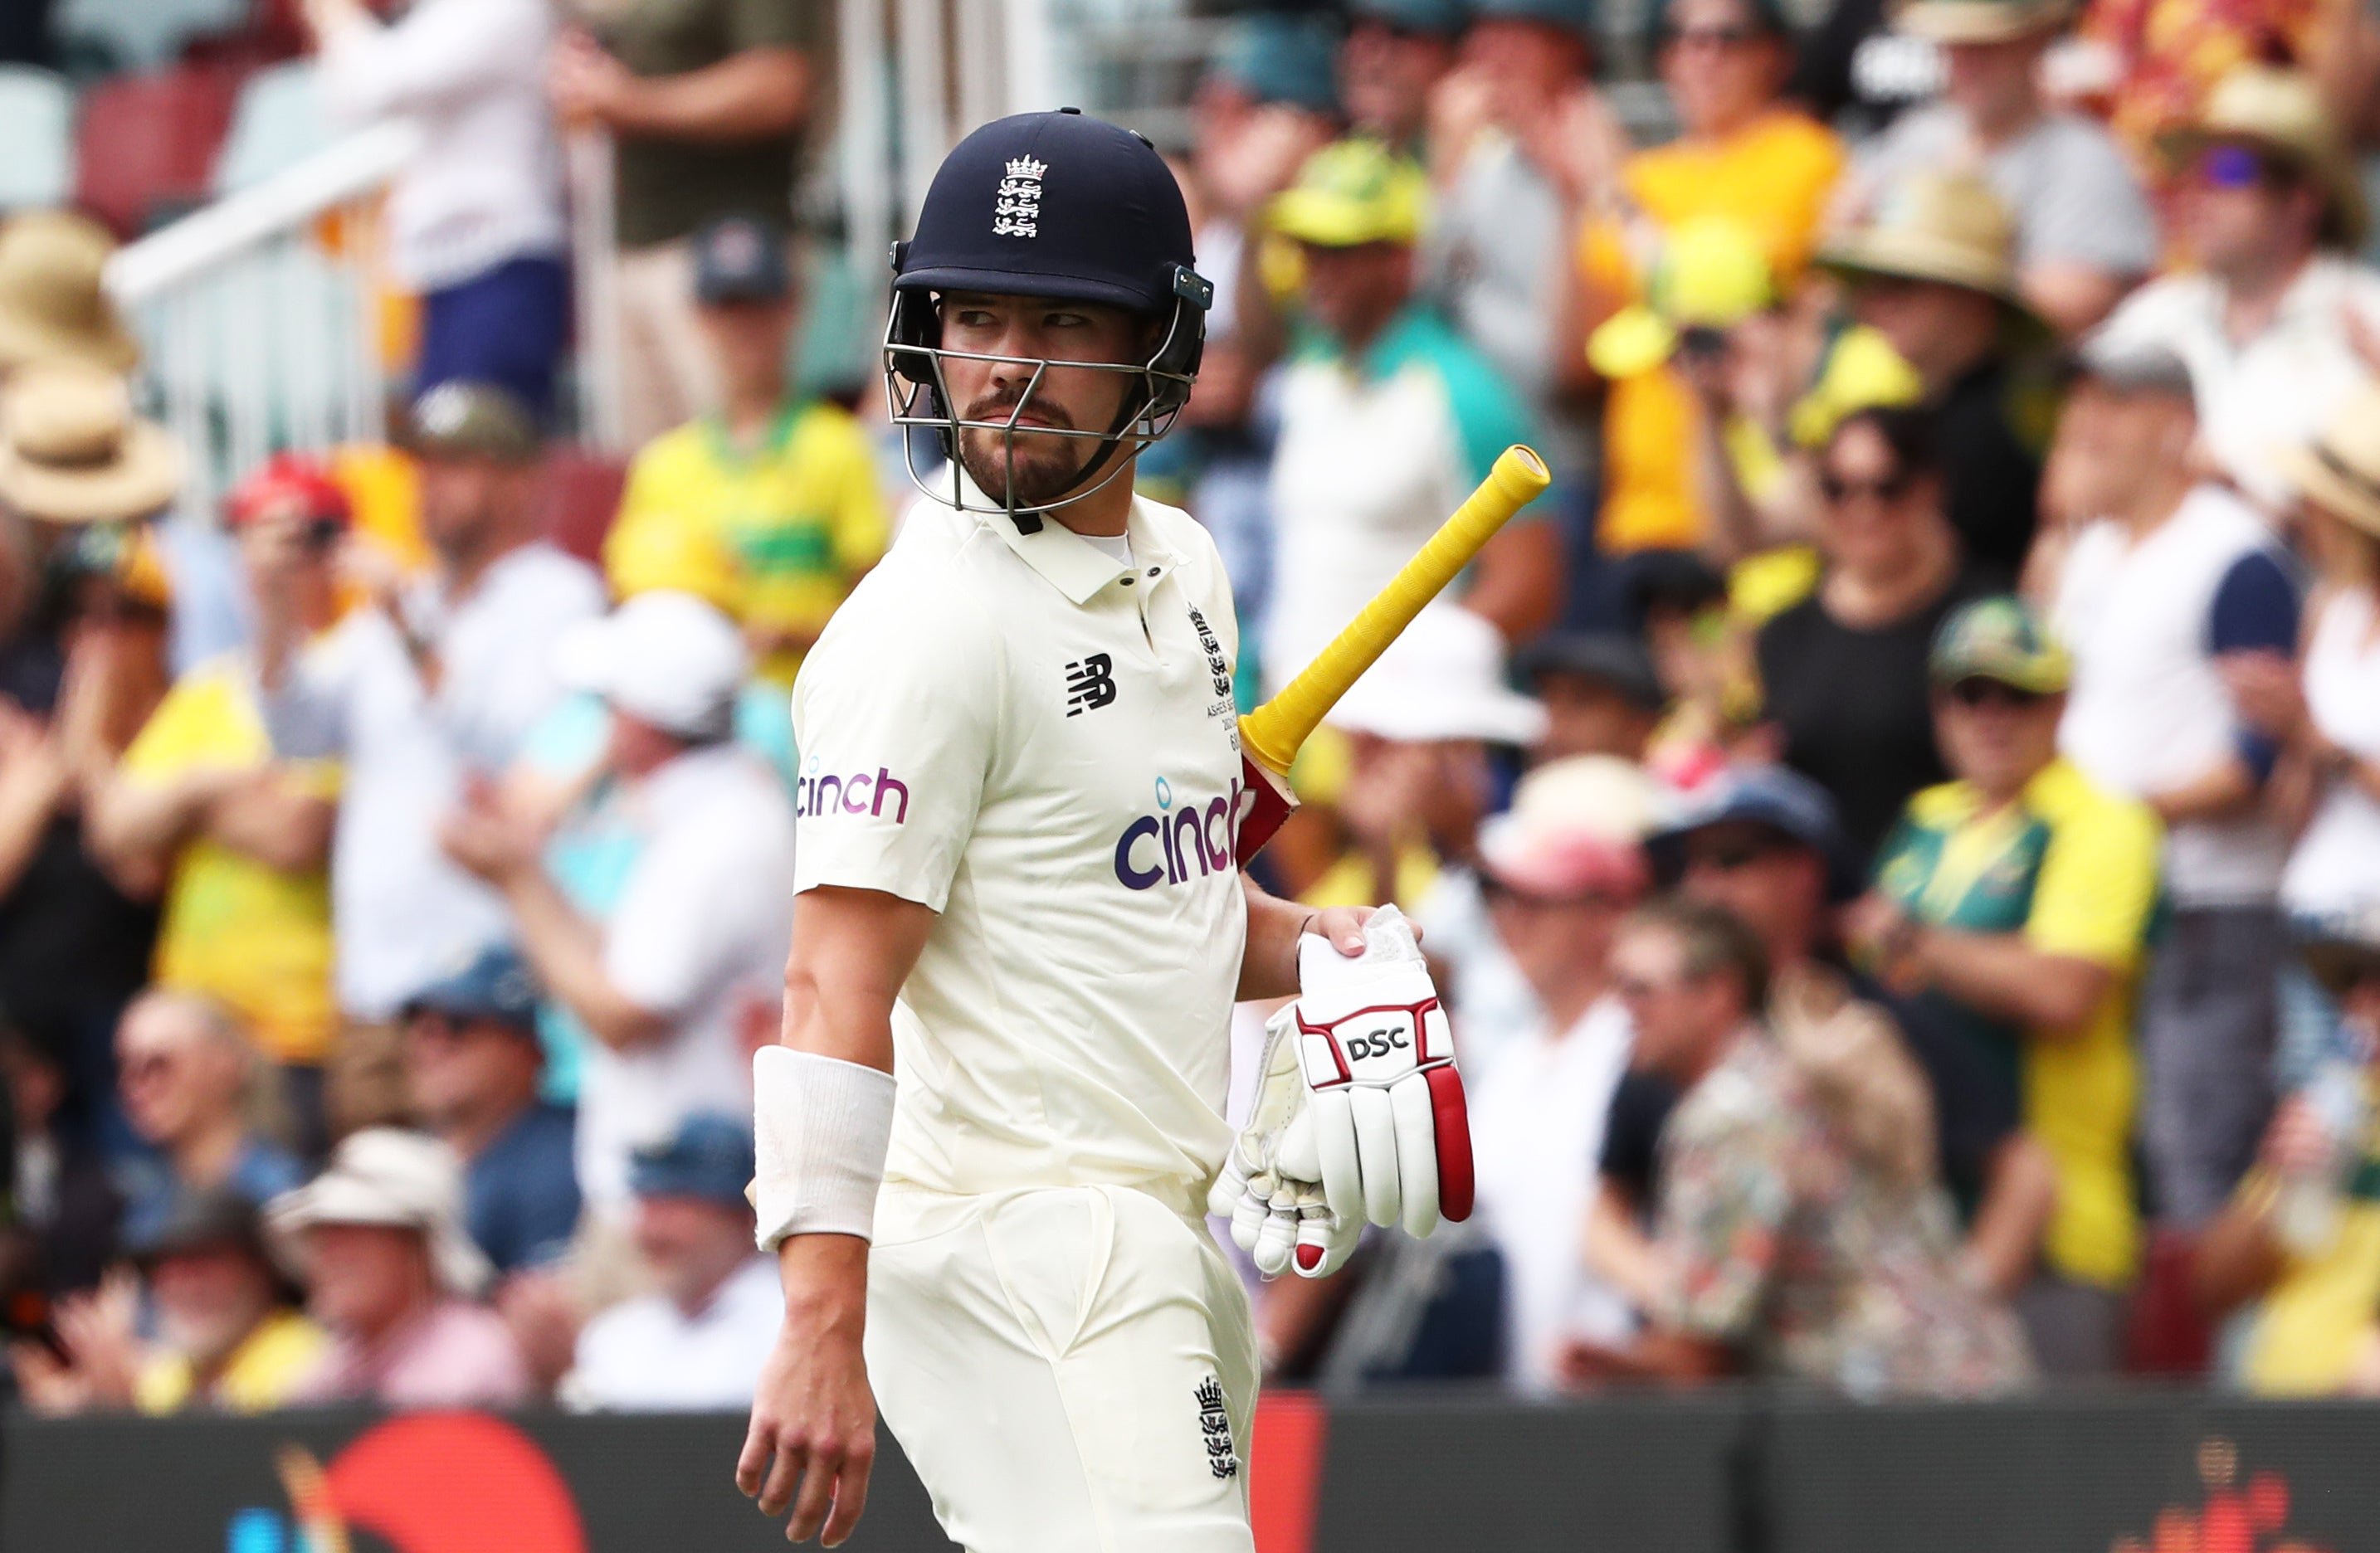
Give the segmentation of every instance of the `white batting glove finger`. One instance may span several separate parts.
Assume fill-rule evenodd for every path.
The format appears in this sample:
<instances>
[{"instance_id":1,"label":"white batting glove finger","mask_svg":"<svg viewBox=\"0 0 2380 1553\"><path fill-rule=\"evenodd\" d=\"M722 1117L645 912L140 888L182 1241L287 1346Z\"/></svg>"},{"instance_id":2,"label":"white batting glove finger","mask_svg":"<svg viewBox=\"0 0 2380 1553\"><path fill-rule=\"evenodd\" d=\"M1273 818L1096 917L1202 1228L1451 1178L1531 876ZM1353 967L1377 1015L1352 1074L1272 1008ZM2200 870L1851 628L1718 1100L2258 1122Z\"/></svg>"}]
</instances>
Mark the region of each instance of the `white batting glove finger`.
<instances>
[{"instance_id":1,"label":"white batting glove finger","mask_svg":"<svg viewBox=\"0 0 2380 1553\"><path fill-rule=\"evenodd\" d=\"M1297 1194L1285 1186L1273 1198L1250 1253L1260 1273L1269 1278L1278 1276L1292 1266L1299 1230Z\"/></svg>"},{"instance_id":2,"label":"white batting glove finger","mask_svg":"<svg viewBox=\"0 0 2380 1553\"><path fill-rule=\"evenodd\" d=\"M1320 1186L1330 1211L1342 1219L1361 1220L1365 1214L1365 1181L1352 1091L1344 1088L1312 1092L1308 1105Z\"/></svg>"},{"instance_id":3,"label":"white batting glove finger","mask_svg":"<svg viewBox=\"0 0 2380 1553\"><path fill-rule=\"evenodd\" d=\"M1231 1234L1235 1244L1245 1252L1253 1253L1262 1230L1271 1212L1269 1189L1270 1183L1268 1177L1261 1185L1254 1182L1246 1186L1230 1214Z\"/></svg>"},{"instance_id":4,"label":"white batting glove finger","mask_svg":"<svg viewBox=\"0 0 2380 1553\"><path fill-rule=\"evenodd\" d=\"M1229 1219L1233 1217L1245 1192L1252 1170L1245 1160L1242 1145L1235 1144L1226 1158L1222 1170L1208 1195L1207 1205L1209 1215Z\"/></svg>"},{"instance_id":5,"label":"white batting glove finger","mask_svg":"<svg viewBox=\"0 0 2380 1553\"><path fill-rule=\"evenodd\" d=\"M1398 1083L1386 1091L1393 1122L1402 1210L1400 1219L1408 1235L1426 1239L1438 1226L1440 1217L1435 1113L1428 1084L1425 1075L1417 1074Z\"/></svg>"},{"instance_id":6,"label":"white batting glove finger","mask_svg":"<svg viewBox=\"0 0 2380 1553\"><path fill-rule=\"evenodd\" d=\"M1401 1216L1400 1177L1397 1163L1397 1129L1388 1091L1366 1086L1354 1087L1348 1097L1361 1174L1363 1216L1375 1225L1387 1226L1396 1223Z\"/></svg>"}]
</instances>

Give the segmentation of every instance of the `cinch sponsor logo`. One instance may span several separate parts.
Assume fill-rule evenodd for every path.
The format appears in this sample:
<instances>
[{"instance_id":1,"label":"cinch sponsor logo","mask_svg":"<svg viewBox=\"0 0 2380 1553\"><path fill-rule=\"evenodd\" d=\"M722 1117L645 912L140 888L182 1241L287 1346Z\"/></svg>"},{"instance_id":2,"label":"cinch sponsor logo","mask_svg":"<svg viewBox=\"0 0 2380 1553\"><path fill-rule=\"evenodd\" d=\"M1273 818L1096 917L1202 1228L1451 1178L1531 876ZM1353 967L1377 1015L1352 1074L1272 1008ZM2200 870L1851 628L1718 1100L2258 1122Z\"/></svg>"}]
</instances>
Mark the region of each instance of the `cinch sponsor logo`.
<instances>
[{"instance_id":1,"label":"cinch sponsor logo","mask_svg":"<svg viewBox=\"0 0 2380 1553\"><path fill-rule=\"evenodd\" d=\"M894 804L892 818L896 824L905 823L909 791L906 785L891 775L888 769L880 767L873 774L863 771L847 776L806 774L797 781L796 818L817 818L837 813L883 816L888 800Z\"/></svg>"},{"instance_id":2,"label":"cinch sponsor logo","mask_svg":"<svg viewBox=\"0 0 2380 1553\"><path fill-rule=\"evenodd\" d=\"M1139 817L1124 827L1113 852L1115 876L1128 888L1139 892L1162 884L1174 885L1235 868L1233 843L1242 792L1238 780L1232 781L1228 795L1215 796L1202 805L1194 798L1177 806L1170 783L1160 776L1155 783L1159 812Z\"/></svg>"}]
</instances>

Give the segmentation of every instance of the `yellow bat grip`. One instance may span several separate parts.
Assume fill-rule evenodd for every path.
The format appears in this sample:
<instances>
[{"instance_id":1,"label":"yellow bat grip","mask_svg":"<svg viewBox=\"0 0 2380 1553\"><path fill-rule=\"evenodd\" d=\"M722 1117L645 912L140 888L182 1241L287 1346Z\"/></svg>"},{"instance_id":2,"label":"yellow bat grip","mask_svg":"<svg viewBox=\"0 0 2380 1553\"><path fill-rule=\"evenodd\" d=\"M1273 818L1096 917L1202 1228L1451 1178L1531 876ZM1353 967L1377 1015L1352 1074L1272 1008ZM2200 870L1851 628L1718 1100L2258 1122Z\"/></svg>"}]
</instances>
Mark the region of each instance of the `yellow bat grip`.
<instances>
[{"instance_id":1,"label":"yellow bat grip","mask_svg":"<svg viewBox=\"0 0 2380 1553\"><path fill-rule=\"evenodd\" d=\"M1305 740L1335 704L1432 599L1441 592L1506 522L1550 484L1549 470L1535 450L1515 444L1500 455L1486 479L1347 626L1276 696L1240 720L1244 750L1276 773L1285 773Z\"/></svg>"}]
</instances>

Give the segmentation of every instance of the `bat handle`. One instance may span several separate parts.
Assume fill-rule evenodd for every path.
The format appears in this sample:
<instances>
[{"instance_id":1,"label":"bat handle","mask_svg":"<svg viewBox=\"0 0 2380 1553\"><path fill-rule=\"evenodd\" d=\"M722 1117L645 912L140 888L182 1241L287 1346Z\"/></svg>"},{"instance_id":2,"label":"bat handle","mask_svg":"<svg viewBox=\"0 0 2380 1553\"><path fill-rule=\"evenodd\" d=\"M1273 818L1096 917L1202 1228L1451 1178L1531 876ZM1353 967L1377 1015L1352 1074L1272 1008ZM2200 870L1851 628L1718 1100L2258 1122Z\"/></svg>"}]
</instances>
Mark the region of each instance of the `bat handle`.
<instances>
[{"instance_id":1,"label":"bat handle","mask_svg":"<svg viewBox=\"0 0 2380 1553\"><path fill-rule=\"evenodd\" d=\"M1350 624L1276 696L1241 720L1243 744L1247 752L1277 772L1286 772L1305 740L1335 704L1432 599L1441 592L1512 516L1550 484L1550 472L1536 452L1516 443L1499 456L1486 479Z\"/></svg>"}]
</instances>

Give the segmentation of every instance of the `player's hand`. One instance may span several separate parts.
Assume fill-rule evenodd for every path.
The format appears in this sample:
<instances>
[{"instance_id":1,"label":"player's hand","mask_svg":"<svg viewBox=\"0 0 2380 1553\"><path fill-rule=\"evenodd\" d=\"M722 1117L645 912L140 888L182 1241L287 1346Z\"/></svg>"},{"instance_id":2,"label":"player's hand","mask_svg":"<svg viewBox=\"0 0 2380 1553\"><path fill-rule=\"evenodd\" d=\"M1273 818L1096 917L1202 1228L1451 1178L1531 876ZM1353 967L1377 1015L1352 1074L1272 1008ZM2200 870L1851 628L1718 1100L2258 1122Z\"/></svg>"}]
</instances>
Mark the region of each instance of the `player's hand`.
<instances>
[{"instance_id":1,"label":"player's hand","mask_svg":"<svg viewBox=\"0 0 2380 1553\"><path fill-rule=\"evenodd\" d=\"M849 1235L812 1234L788 1238L781 1254L786 1301L785 1317L759 1378L747 1437L736 1466L736 1486L771 1518L792 1507L786 1537L796 1544L817 1535L827 1547L847 1540L863 1512L876 1447L876 1413L862 1354L868 1243Z\"/></svg>"},{"instance_id":2,"label":"player's hand","mask_svg":"<svg viewBox=\"0 0 2380 1553\"><path fill-rule=\"evenodd\" d=\"M1281 1135L1275 1164L1291 1180L1319 1182L1330 1212L1344 1222L1400 1223L1415 1237L1429 1235L1442 1218L1462 1221L1472 1210L1474 1178L1464 1092L1455 1064L1451 1028L1411 926L1394 907L1383 907L1364 922L1365 952L1356 959L1311 939L1301 943L1296 1046L1307 1103Z\"/></svg>"}]
</instances>

